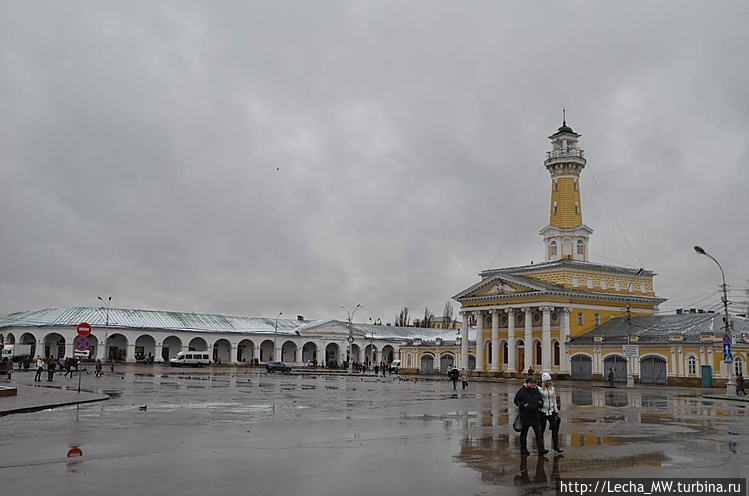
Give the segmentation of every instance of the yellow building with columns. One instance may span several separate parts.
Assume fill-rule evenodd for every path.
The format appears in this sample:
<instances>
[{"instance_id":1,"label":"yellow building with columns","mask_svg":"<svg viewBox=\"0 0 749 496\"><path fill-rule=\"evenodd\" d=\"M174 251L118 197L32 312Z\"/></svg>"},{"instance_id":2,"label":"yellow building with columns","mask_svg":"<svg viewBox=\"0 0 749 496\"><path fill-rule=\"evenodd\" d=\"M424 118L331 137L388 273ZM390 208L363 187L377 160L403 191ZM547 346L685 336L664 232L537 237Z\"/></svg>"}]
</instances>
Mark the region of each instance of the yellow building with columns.
<instances>
[{"instance_id":1,"label":"yellow building with columns","mask_svg":"<svg viewBox=\"0 0 749 496\"><path fill-rule=\"evenodd\" d=\"M653 285L653 271L598 264L589 261L589 242L593 231L583 223L580 174L586 165L585 153L579 146L579 136L565 123L550 137L552 149L547 152L544 164L551 176L551 192L549 210L549 224L539 231L544 240L545 259L543 263L481 271L479 282L452 297L460 304L462 320L459 366L472 368L477 375L519 377L526 376L531 368L535 373L548 372L561 377L574 376L575 361L571 360L569 346L570 340L613 318L626 316L653 316L664 299L656 296ZM475 321L475 340L469 340L469 323Z\"/></svg>"}]
</instances>

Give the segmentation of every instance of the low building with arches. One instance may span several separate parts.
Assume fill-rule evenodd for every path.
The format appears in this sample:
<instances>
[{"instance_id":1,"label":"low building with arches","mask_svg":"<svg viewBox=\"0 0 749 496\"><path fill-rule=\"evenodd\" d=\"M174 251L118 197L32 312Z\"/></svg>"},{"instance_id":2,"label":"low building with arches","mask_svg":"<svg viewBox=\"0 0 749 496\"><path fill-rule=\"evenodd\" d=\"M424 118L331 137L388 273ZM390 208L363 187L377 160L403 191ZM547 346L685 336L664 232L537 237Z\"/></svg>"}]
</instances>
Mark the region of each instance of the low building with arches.
<instances>
[{"instance_id":1,"label":"low building with arches","mask_svg":"<svg viewBox=\"0 0 749 496\"><path fill-rule=\"evenodd\" d=\"M749 353L749 319L730 316L732 364L724 363L724 343L725 325L722 314L696 312L673 315L664 315L612 320L572 339L569 344L571 359L571 378L579 380L607 380L608 372L613 370L615 382L624 383L630 373L636 383L699 387L724 387L732 369L734 376L741 374L746 378ZM625 345L630 345L636 356L626 357L624 353Z\"/></svg>"},{"instance_id":2,"label":"low building with arches","mask_svg":"<svg viewBox=\"0 0 749 496\"><path fill-rule=\"evenodd\" d=\"M382 362L389 364L402 357L401 345L410 339L431 338L441 333L452 333L456 331L353 323L331 320L277 319L115 308L66 307L21 312L0 316L0 341L4 344L27 344L32 346L32 354L47 357L73 356L78 324L88 322L93 329L88 337L90 358L128 362L147 361L166 362L180 351L210 351L214 362L225 364L262 363L273 360L280 360L296 367L314 365L337 367L346 361L375 364Z\"/></svg>"}]
</instances>

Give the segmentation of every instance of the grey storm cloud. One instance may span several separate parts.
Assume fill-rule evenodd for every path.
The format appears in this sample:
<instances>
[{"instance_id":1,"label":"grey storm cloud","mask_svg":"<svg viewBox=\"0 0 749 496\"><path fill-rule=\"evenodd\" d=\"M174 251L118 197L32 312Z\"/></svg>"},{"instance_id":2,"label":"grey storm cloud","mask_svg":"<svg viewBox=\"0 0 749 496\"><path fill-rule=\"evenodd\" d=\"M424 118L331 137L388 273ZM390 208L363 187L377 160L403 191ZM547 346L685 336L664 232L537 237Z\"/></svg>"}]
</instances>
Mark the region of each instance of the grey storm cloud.
<instances>
[{"instance_id":1,"label":"grey storm cloud","mask_svg":"<svg viewBox=\"0 0 749 496\"><path fill-rule=\"evenodd\" d=\"M477 281L480 270L544 261L540 231L548 222L549 176L542 164L566 105L568 124L581 134L588 164L581 178L584 222L593 229L591 260L653 270L664 313L682 307L719 305L720 274L712 262L693 253L698 243L719 260L726 272L734 311L747 299L747 192L749 188L749 80L743 52L749 41L745 3L659 2L545 4L529 2L122 2L78 1L61 3L17 1L0 3L0 274L0 313L57 306L96 306L98 296L113 296L112 306L259 316L346 318L340 306L364 305L356 319L390 322L404 305L417 317L426 306L439 315L450 297Z\"/></svg>"}]
</instances>

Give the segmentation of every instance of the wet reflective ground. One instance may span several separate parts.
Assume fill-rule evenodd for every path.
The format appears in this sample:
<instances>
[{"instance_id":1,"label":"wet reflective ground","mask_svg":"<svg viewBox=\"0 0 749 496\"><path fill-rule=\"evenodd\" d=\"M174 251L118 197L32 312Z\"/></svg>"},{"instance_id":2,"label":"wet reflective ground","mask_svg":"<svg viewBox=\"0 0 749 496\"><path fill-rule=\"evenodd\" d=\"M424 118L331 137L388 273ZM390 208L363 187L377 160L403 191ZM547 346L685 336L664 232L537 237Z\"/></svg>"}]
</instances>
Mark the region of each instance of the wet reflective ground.
<instances>
[{"instance_id":1,"label":"wet reflective ground","mask_svg":"<svg viewBox=\"0 0 749 496\"><path fill-rule=\"evenodd\" d=\"M127 495L153 491L194 495L225 493L302 494L306 495L353 494L552 494L556 478L599 477L745 477L747 461L746 403L702 399L703 390L675 390L663 388L612 389L589 383L560 383L562 457L520 457L518 436L510 426L516 410L511 401L521 382L483 383L473 381L466 391L454 391L449 381L315 375L270 375L247 369L178 370L157 366L123 366L99 379L83 375L83 389L111 394L108 402L0 417L0 481L13 494L26 489L35 494L76 495L105 491L109 495ZM33 374L14 374L14 382L33 386ZM77 381L58 377L54 385L77 387ZM79 446L84 456L67 458L70 446Z\"/></svg>"}]
</instances>

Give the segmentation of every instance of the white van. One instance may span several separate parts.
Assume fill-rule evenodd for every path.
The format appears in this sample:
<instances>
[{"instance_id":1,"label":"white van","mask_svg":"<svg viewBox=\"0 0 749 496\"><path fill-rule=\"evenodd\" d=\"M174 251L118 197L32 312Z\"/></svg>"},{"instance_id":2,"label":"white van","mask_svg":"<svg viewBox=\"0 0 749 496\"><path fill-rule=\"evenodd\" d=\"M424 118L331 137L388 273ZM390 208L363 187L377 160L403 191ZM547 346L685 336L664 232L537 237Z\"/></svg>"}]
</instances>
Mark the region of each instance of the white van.
<instances>
[{"instance_id":1,"label":"white van","mask_svg":"<svg viewBox=\"0 0 749 496\"><path fill-rule=\"evenodd\" d=\"M390 364L391 370L394 374L399 374L401 366L401 360L395 360Z\"/></svg>"},{"instance_id":2,"label":"white van","mask_svg":"<svg viewBox=\"0 0 749 496\"><path fill-rule=\"evenodd\" d=\"M187 366L192 366L201 367L204 365L208 366L211 362L209 351L181 351L174 357L169 360L172 367Z\"/></svg>"}]
</instances>

